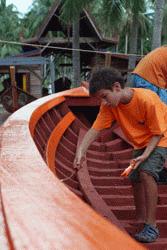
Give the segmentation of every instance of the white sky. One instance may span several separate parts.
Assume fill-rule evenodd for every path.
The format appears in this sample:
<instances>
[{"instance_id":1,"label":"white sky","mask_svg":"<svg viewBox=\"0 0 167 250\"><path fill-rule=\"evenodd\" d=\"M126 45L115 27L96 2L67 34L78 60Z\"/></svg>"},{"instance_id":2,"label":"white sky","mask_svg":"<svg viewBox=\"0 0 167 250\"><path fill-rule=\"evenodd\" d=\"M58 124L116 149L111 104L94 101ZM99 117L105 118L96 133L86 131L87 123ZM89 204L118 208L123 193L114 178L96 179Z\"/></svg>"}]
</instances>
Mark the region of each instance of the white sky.
<instances>
[{"instance_id":1,"label":"white sky","mask_svg":"<svg viewBox=\"0 0 167 250\"><path fill-rule=\"evenodd\" d=\"M33 1L34 0L8 0L6 1L7 5L12 4L14 4L17 8L17 9L21 14L25 14L31 6Z\"/></svg>"}]
</instances>

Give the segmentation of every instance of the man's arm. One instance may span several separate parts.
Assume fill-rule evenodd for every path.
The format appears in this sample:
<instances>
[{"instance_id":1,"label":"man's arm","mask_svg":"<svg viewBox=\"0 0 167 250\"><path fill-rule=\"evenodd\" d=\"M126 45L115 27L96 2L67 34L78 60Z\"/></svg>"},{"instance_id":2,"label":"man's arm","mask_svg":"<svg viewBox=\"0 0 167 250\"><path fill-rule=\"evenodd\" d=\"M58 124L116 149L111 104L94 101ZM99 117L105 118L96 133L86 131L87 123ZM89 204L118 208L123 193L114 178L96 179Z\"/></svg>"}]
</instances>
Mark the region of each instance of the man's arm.
<instances>
[{"instance_id":1,"label":"man's arm","mask_svg":"<svg viewBox=\"0 0 167 250\"><path fill-rule=\"evenodd\" d=\"M158 143L162 137L164 135L154 135L151 139L142 155L134 159L136 162L135 167L136 169L139 165L141 163L147 159Z\"/></svg>"},{"instance_id":2,"label":"man's arm","mask_svg":"<svg viewBox=\"0 0 167 250\"><path fill-rule=\"evenodd\" d=\"M100 132L100 131L93 129L95 128L90 128L84 137L84 138L76 153L76 156L74 160L74 168L80 169L78 168L80 168L83 161L84 161L85 155L86 152L91 143L97 138Z\"/></svg>"}]
</instances>

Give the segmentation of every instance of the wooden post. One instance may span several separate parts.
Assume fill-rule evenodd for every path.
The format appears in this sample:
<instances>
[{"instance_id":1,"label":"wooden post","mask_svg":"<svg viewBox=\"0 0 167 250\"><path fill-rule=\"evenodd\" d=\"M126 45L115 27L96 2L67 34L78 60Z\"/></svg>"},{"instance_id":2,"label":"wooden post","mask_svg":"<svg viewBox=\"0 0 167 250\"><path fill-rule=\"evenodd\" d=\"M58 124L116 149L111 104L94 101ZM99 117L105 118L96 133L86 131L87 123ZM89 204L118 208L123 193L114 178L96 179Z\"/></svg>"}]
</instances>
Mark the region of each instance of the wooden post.
<instances>
[{"instance_id":1,"label":"wooden post","mask_svg":"<svg viewBox=\"0 0 167 250\"><path fill-rule=\"evenodd\" d=\"M55 74L55 67L54 62L54 58L51 54L50 59L50 81L52 88L52 93L55 93L55 87L54 82L56 77Z\"/></svg>"},{"instance_id":2,"label":"wooden post","mask_svg":"<svg viewBox=\"0 0 167 250\"><path fill-rule=\"evenodd\" d=\"M136 63L137 56L135 55L129 55L128 66L127 82L126 86L131 87L133 87L132 81L132 77L131 72L134 70Z\"/></svg>"},{"instance_id":3,"label":"wooden post","mask_svg":"<svg viewBox=\"0 0 167 250\"><path fill-rule=\"evenodd\" d=\"M107 52L105 55L105 67L111 67L111 52Z\"/></svg>"},{"instance_id":4,"label":"wooden post","mask_svg":"<svg viewBox=\"0 0 167 250\"><path fill-rule=\"evenodd\" d=\"M17 110L18 109L18 105L17 92L16 87L15 72L15 68L14 66L10 66L10 75L11 79L12 93L12 97L13 111Z\"/></svg>"},{"instance_id":5,"label":"wooden post","mask_svg":"<svg viewBox=\"0 0 167 250\"><path fill-rule=\"evenodd\" d=\"M27 78L26 74L23 74L23 91L25 91L26 93L27 89Z\"/></svg>"}]
</instances>

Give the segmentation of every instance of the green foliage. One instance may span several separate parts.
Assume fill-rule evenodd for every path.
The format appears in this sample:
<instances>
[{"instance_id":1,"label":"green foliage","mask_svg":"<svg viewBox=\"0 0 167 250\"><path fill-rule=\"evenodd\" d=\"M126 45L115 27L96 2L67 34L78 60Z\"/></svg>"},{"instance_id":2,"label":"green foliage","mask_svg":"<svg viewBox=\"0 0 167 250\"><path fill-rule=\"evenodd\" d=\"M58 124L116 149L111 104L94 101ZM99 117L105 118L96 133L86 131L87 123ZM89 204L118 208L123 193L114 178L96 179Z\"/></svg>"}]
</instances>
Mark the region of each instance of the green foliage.
<instances>
[{"instance_id":1,"label":"green foliage","mask_svg":"<svg viewBox=\"0 0 167 250\"><path fill-rule=\"evenodd\" d=\"M105 29L105 33L108 29L109 30L108 34L112 34L110 33L113 32L117 29L119 32L121 29L120 23L122 23L124 16L125 12L123 6L123 2L125 1L117 0L104 0L101 2L101 6L99 9L99 17L102 20L104 29Z\"/></svg>"},{"instance_id":2,"label":"green foliage","mask_svg":"<svg viewBox=\"0 0 167 250\"><path fill-rule=\"evenodd\" d=\"M93 0L63 0L62 2L61 15L62 19L68 23L72 23L72 21L77 20L77 17L78 19L80 13L82 10L82 9L87 7L93 2L95 1Z\"/></svg>"},{"instance_id":3,"label":"green foliage","mask_svg":"<svg viewBox=\"0 0 167 250\"><path fill-rule=\"evenodd\" d=\"M12 4L6 6L6 2L5 0L1 0L0 3L0 24L1 22L0 29L0 38L1 40L14 41L18 41L19 39L19 34L21 30L20 25L20 20L18 16L19 13L17 11L14 5ZM0 57L4 57L17 54L20 50L20 46L19 46L8 44L4 43L6 44L1 44L0 49Z\"/></svg>"},{"instance_id":4,"label":"green foliage","mask_svg":"<svg viewBox=\"0 0 167 250\"><path fill-rule=\"evenodd\" d=\"M24 17L22 21L22 28L24 35L25 39L26 38L32 37L40 26L43 21L43 20L48 13L49 9L52 5L54 2L54 0L34 0L34 1L30 10Z\"/></svg>"},{"instance_id":5,"label":"green foliage","mask_svg":"<svg viewBox=\"0 0 167 250\"><path fill-rule=\"evenodd\" d=\"M61 15L61 19L67 23L71 23L78 18L83 8L89 8L95 17L99 27L102 31L103 35L110 37L116 34L120 36L119 50L124 53L125 49L125 37L129 37L131 27L133 27L133 22L134 18L137 18L139 26L138 49L140 54L140 50L141 42L144 46L143 50L146 54L150 49L153 24L153 16L155 8L155 0L84 0L62 0ZM44 19L48 14L49 9L56 0L34 0L31 8L25 16L21 19L17 10L13 4L6 6L6 0L0 0L0 40L19 41L19 33L24 33L24 38L29 38L34 36ZM19 46L7 44L1 44L0 49L0 57L5 57L10 55L14 55L20 52L21 48ZM167 30L166 26L167 20L167 0L166 0L164 8L164 17L162 35L162 42L167 44ZM55 36L57 35L53 31L51 35Z\"/></svg>"},{"instance_id":6,"label":"green foliage","mask_svg":"<svg viewBox=\"0 0 167 250\"><path fill-rule=\"evenodd\" d=\"M167 44L167 24L166 26L167 22L167 0L164 7L164 16L163 20L162 33L162 42L163 44Z\"/></svg>"},{"instance_id":7,"label":"green foliage","mask_svg":"<svg viewBox=\"0 0 167 250\"><path fill-rule=\"evenodd\" d=\"M144 44L144 51L148 50L150 46L152 33L152 17L146 14L150 11L153 13L155 7L154 4L155 1L151 0L98 0L62 0L61 14L60 18L67 23L71 23L78 18L83 8L89 8L95 17L99 27L102 31L103 35L110 37L116 34L120 35L120 42L119 47L122 52L124 51L125 43L125 36L130 37L130 31L133 27L134 18L138 20L139 28L139 32L138 45L139 49L138 51L140 54L140 43ZM22 23L22 29L24 30L24 34L26 38L32 37L40 26L44 18L48 13L49 9L55 0L34 0L32 7L28 13L25 16ZM165 34L167 33L164 28L163 38L164 36L164 41L166 41ZM52 35L55 36L55 34Z\"/></svg>"}]
</instances>

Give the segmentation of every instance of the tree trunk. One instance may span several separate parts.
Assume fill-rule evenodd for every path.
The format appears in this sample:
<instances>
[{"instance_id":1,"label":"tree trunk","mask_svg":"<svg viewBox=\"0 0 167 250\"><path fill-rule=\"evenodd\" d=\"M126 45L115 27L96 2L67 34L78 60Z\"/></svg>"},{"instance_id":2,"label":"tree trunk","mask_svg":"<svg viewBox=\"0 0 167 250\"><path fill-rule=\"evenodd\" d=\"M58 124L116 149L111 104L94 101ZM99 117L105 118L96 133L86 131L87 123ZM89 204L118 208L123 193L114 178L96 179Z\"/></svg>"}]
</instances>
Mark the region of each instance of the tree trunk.
<instances>
[{"instance_id":1,"label":"tree trunk","mask_svg":"<svg viewBox=\"0 0 167 250\"><path fill-rule=\"evenodd\" d=\"M134 69L136 65L136 55L130 55L129 57L128 64L128 68L127 81L126 86L131 87L133 86L132 81L132 77L133 77L131 73Z\"/></svg>"},{"instance_id":2,"label":"tree trunk","mask_svg":"<svg viewBox=\"0 0 167 250\"><path fill-rule=\"evenodd\" d=\"M73 49L72 55L73 71L73 83L75 87L79 86L80 84L80 76L81 72L80 67L80 52L74 49L78 49L80 48L79 39L79 17L77 20L73 22L73 46L72 44L74 51Z\"/></svg>"},{"instance_id":3,"label":"tree trunk","mask_svg":"<svg viewBox=\"0 0 167 250\"><path fill-rule=\"evenodd\" d=\"M134 14L132 24L130 30L129 45L129 53L132 54L137 54L137 50L138 34L138 28L139 26L138 21L135 15Z\"/></svg>"},{"instance_id":4,"label":"tree trunk","mask_svg":"<svg viewBox=\"0 0 167 250\"><path fill-rule=\"evenodd\" d=\"M125 54L129 53L128 52L128 33L126 33L125 38Z\"/></svg>"},{"instance_id":5,"label":"tree trunk","mask_svg":"<svg viewBox=\"0 0 167 250\"><path fill-rule=\"evenodd\" d=\"M145 54L144 53L144 42L142 37L141 39L141 55Z\"/></svg>"},{"instance_id":6,"label":"tree trunk","mask_svg":"<svg viewBox=\"0 0 167 250\"><path fill-rule=\"evenodd\" d=\"M156 4L154 18L153 32L152 45L152 50L156 48L161 46L161 37L162 27L163 15L164 9L163 9L165 1L166 0L156 0Z\"/></svg>"}]
</instances>

